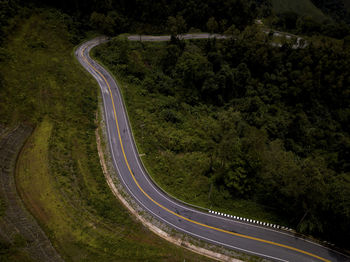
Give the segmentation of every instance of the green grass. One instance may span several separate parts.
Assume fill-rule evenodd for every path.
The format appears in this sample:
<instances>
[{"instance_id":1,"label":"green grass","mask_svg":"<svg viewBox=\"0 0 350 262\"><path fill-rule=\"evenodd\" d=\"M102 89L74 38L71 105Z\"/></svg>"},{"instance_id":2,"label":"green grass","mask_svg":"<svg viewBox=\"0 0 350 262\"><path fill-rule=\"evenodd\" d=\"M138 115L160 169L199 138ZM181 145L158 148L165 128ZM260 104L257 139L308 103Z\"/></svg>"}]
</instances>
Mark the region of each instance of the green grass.
<instances>
[{"instance_id":1,"label":"green grass","mask_svg":"<svg viewBox=\"0 0 350 262\"><path fill-rule=\"evenodd\" d=\"M317 21L322 21L326 19L326 17L322 12L322 11L315 6L311 1L312 0L296 0L292 1L288 0L272 0L272 3L273 9L276 13L293 12L301 16L309 16L316 20Z\"/></svg>"},{"instance_id":2,"label":"green grass","mask_svg":"<svg viewBox=\"0 0 350 262\"><path fill-rule=\"evenodd\" d=\"M73 45L68 41L70 37L61 14L53 11L41 10L26 19L21 19L15 31L10 36L4 49L8 57L0 63L3 80L0 94L3 100L1 104L1 122L9 125L22 121L29 122L36 125L36 129L24 148L18 161L16 176L17 185L27 207L38 221L65 261L202 261L207 259L166 242L143 227L140 223L135 221L128 212L115 198L108 187L101 169L96 148L95 128L95 115L97 107L98 86L92 78L78 63L73 56Z\"/></svg>"}]
</instances>

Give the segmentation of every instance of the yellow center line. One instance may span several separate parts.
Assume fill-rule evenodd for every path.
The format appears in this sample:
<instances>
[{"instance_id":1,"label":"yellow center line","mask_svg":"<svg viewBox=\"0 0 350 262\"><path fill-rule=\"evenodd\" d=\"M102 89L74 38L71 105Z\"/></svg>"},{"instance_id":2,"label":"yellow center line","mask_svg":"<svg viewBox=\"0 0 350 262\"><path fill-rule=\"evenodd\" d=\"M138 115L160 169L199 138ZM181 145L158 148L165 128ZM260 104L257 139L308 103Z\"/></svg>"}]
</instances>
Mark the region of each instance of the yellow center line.
<instances>
[{"instance_id":1,"label":"yellow center line","mask_svg":"<svg viewBox=\"0 0 350 262\"><path fill-rule=\"evenodd\" d=\"M86 58L83 53L87 47L86 47L81 51L81 55L86 62L95 70L95 72L99 74L105 82L109 90L111 99L117 128L118 136L120 143L125 162L130 173L135 183L145 196L158 206L164 210L174 215L187 221L198 225L204 227L232 235L261 242L281 247L288 249L305 254L318 259L325 262L329 262L331 261L321 257L306 251L286 245L267 240L254 237L237 233L232 232L222 229L207 225L180 215L162 205L149 196L142 188L139 184L134 175L129 165L124 149L123 144L120 133L119 126L117 118L116 111L111 89L109 84L103 74L92 65L90 63Z\"/></svg>"}]
</instances>

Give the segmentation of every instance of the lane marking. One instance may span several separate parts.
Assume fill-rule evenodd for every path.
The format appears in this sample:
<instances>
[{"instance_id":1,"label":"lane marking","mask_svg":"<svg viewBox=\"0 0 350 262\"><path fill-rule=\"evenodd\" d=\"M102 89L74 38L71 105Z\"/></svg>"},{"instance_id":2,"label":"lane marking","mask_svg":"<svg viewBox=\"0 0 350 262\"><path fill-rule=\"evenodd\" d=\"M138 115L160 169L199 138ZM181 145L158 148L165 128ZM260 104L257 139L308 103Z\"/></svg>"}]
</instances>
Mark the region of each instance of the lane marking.
<instances>
[{"instance_id":1,"label":"lane marking","mask_svg":"<svg viewBox=\"0 0 350 262\"><path fill-rule=\"evenodd\" d=\"M185 205L188 204L174 197L175 196L169 196L166 192L162 191L162 194L159 190L154 184L156 181L150 180L150 176L145 173L148 170L140 164L140 158L135 157L138 166L143 176L151 186L159 195L161 197L173 204L184 209L194 212L194 210ZM331 249L325 246L315 242L309 240L305 238L301 238L297 236L293 235L289 232L283 232L270 227L263 227L261 221L260 224L257 221L257 225L251 224L249 225L252 227L278 233L278 234L296 238L302 241L307 242L312 244L339 254L348 258L350 257L336 250ZM127 123L126 128L128 130L127 134L129 139L133 142L135 140L129 127L128 122L129 117L126 116L127 112L125 106L122 114L125 122ZM212 217L226 221L229 221L237 224L246 225L246 223L235 220L234 221L221 216L217 216L209 214L206 214L207 216ZM116 91L119 95L117 99L123 104L121 97L120 99L121 94L119 88ZM138 154L135 150L134 143L131 148L135 156ZM173 201L173 197L180 202L180 203ZM286 226L283 228L287 230ZM112 80L116 80L113 77ZM288 231L292 231L289 228ZM115 82L115 83L117 87L117 83ZM198 207L194 206L197 208L202 208ZM204 212L200 214L205 214Z\"/></svg>"},{"instance_id":2,"label":"lane marking","mask_svg":"<svg viewBox=\"0 0 350 262\"><path fill-rule=\"evenodd\" d=\"M120 133L119 125L118 122L116 112L114 101L112 93L110 86L108 82L102 73L93 66L86 58L83 53L87 47L85 47L81 52L82 58L89 64L91 68L95 70L95 72L101 76L106 84L109 90L113 108L118 135L119 140L124 158L125 162L130 173L135 183L141 192L150 200L155 204L164 210L174 215L187 221L198 225L204 227L232 235L248 239L281 247L311 256L325 262L330 262L330 260L323 258L319 256L303 250L286 245L267 240L254 237L237 233L232 232L222 229L207 225L185 217L174 212L159 203L149 196L142 188L139 184L134 175L127 160Z\"/></svg>"},{"instance_id":3,"label":"lane marking","mask_svg":"<svg viewBox=\"0 0 350 262\"><path fill-rule=\"evenodd\" d=\"M288 262L290 262L289 261L279 258L274 257L264 254L245 249L235 246L218 241L202 236L186 230L166 220L151 210L136 197L124 179L122 175L120 177L127 190L134 198L136 202L146 210L162 221L166 224L170 225L180 231L196 237L203 240L220 245L237 250L243 251L243 252L263 257L272 259L277 261ZM111 150L112 157L118 174L121 174L120 170L119 170L117 162L113 150ZM110 126L108 121L106 121L108 138L111 139L110 130ZM104 109L106 113L107 111L106 104L104 104Z\"/></svg>"}]
</instances>

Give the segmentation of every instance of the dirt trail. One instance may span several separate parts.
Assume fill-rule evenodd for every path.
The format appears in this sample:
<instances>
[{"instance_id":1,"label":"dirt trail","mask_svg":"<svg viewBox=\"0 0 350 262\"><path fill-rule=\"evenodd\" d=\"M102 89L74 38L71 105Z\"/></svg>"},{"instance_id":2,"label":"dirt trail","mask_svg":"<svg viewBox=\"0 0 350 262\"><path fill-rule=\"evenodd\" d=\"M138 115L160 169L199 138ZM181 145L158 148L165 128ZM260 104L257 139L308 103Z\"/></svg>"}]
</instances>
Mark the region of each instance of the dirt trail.
<instances>
[{"instance_id":1,"label":"dirt trail","mask_svg":"<svg viewBox=\"0 0 350 262\"><path fill-rule=\"evenodd\" d=\"M10 130L5 130L1 126L0 134L2 134L0 137L0 196L5 202L6 209L4 215L0 219L0 238L9 243L13 243L16 235L20 235L27 241L23 251L25 251L35 261L63 261L51 244L47 237L36 221L25 208L17 192L14 175L15 171L16 160L23 145L32 132L32 127L25 125L20 125Z\"/></svg>"}]
</instances>

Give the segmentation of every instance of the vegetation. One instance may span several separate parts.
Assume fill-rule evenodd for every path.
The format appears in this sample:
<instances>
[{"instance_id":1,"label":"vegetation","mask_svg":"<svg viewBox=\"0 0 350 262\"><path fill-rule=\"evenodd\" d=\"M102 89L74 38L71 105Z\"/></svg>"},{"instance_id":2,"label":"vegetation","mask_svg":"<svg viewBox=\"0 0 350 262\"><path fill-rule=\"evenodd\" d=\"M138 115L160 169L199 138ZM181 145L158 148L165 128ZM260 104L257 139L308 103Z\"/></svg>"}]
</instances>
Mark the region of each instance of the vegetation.
<instances>
[{"instance_id":1,"label":"vegetation","mask_svg":"<svg viewBox=\"0 0 350 262\"><path fill-rule=\"evenodd\" d=\"M137 0L125 1L99 1L89 0L85 1L77 0L69 1L65 0L61 1L50 1L50 4L43 0L31 0L38 5L55 7L75 16L80 21L85 21L98 30L111 35L123 32L147 33L156 32L160 33L166 30L167 21L169 16L176 17L183 17L187 24L188 28L206 29L206 24L209 18L214 17L218 20L223 31L233 24L242 29L248 24L250 24L256 16L257 6L254 1L234 0L221 0L217 1L205 0L201 1L193 0L188 1L182 0L178 0L169 2L165 1L141 1Z\"/></svg>"},{"instance_id":2,"label":"vegetation","mask_svg":"<svg viewBox=\"0 0 350 262\"><path fill-rule=\"evenodd\" d=\"M124 81L123 90L141 151L147 155L143 157L147 167L158 183L172 194L186 201L208 207L246 213L251 217L284 221L301 232L323 237L344 246L349 235L350 183L349 155L350 137L348 132L349 122L349 74L350 50L338 42L324 39L311 41L307 48L294 50L288 43L281 48L272 48L269 38L254 27L248 27L234 40L180 41L174 38L168 43L131 43L116 37L110 42L95 49L95 56Z\"/></svg>"},{"instance_id":3,"label":"vegetation","mask_svg":"<svg viewBox=\"0 0 350 262\"><path fill-rule=\"evenodd\" d=\"M295 34L312 35L317 35L322 34L333 38L342 39L349 35L350 31L349 27L350 17L349 13L346 9L342 0L326 1L317 0L307 1L270 0L272 1L262 0L263 2L260 9L260 16L266 17L265 21L268 26L284 31L287 31ZM269 12L272 8L273 13Z\"/></svg>"},{"instance_id":4,"label":"vegetation","mask_svg":"<svg viewBox=\"0 0 350 262\"><path fill-rule=\"evenodd\" d=\"M2 217L3 216L6 209L5 202L3 199L3 198L0 197L0 217Z\"/></svg>"},{"instance_id":5,"label":"vegetation","mask_svg":"<svg viewBox=\"0 0 350 262\"><path fill-rule=\"evenodd\" d=\"M68 30L69 17L56 10L35 9L25 11L17 10L13 20L15 24L12 31L7 31L7 38L2 47L2 59L0 65L1 77L1 122L10 125L23 121L37 126L33 135L28 142L18 162L17 185L27 206L38 221L62 256L67 261L123 261L128 260L157 261L202 261L206 259L168 243L147 230L139 223L134 221L122 205L115 199L107 185L99 163L95 136L98 86L73 57L72 32ZM10 259L16 247L1 243L2 258ZM28 261L27 257L17 255L12 261Z\"/></svg>"},{"instance_id":6,"label":"vegetation","mask_svg":"<svg viewBox=\"0 0 350 262\"><path fill-rule=\"evenodd\" d=\"M18 184L26 203L63 256L68 261L107 261L131 259L156 261L197 260L193 255L169 244L150 234L139 224L133 221L112 195L101 172L95 142L95 120L98 90L96 84L73 59L72 48L82 40L90 29L109 35L125 32L144 33L170 33L173 39L168 43L131 43L121 38L116 38L95 50L95 55L123 82L123 90L137 140L147 166L158 183L172 194L186 201L238 215L292 226L301 232L321 237L347 247L350 231L350 138L349 77L350 50L349 27L343 14L323 1L271 1L265 0L177 1L84 1L0 0L0 124L6 126L21 122L26 122L38 127L19 160ZM283 43L282 49L271 46L271 37L252 25L256 17L264 17L265 24L273 28L310 36L307 47L302 49L292 49L292 43ZM179 33L199 30L215 33L222 32L235 37L228 40L180 41L175 36ZM308 6L312 16L302 14L298 3ZM334 0L329 3L339 6L342 2ZM280 11L275 15L271 6Z\"/></svg>"},{"instance_id":7,"label":"vegetation","mask_svg":"<svg viewBox=\"0 0 350 262\"><path fill-rule=\"evenodd\" d=\"M47 231L61 253L67 261L79 261L83 259L87 261L118 261L131 258L144 260L177 261L189 258L185 251L179 252L179 248L173 247L148 232L139 224L132 220L122 206L118 204L105 184L103 175L97 169L89 174L87 168L99 168L84 163L87 159L82 152L74 150L72 154L81 156L76 164L76 171L69 174L61 173L63 169L53 168L52 165L58 162L48 158L54 158L49 151L51 146L59 147L62 143L57 141L53 133L53 123L48 118L44 118L29 141L18 163L19 168L17 178L21 193L27 205ZM90 145L94 145L92 140ZM101 177L96 177L97 173Z\"/></svg>"},{"instance_id":8,"label":"vegetation","mask_svg":"<svg viewBox=\"0 0 350 262\"><path fill-rule=\"evenodd\" d=\"M26 247L27 243L23 236L17 233L14 237L14 242L10 244L4 241L0 238L0 255L1 261L10 262L15 262L19 261L24 262L34 262L34 260L30 258L30 257L27 252L24 251Z\"/></svg>"},{"instance_id":9,"label":"vegetation","mask_svg":"<svg viewBox=\"0 0 350 262\"><path fill-rule=\"evenodd\" d=\"M349 7L350 1L346 0L331 0L327 1L319 0L312 0L313 3L324 12L330 16L336 21L349 23L350 21L350 11Z\"/></svg>"},{"instance_id":10,"label":"vegetation","mask_svg":"<svg viewBox=\"0 0 350 262\"><path fill-rule=\"evenodd\" d=\"M313 18L314 20L322 22L322 21L326 19L326 17L322 12L322 11L315 6L311 0L298 0L294 1L284 0L271 0L273 10L277 13L281 14L282 13L288 13L292 12L300 16L309 16Z\"/></svg>"}]
</instances>

